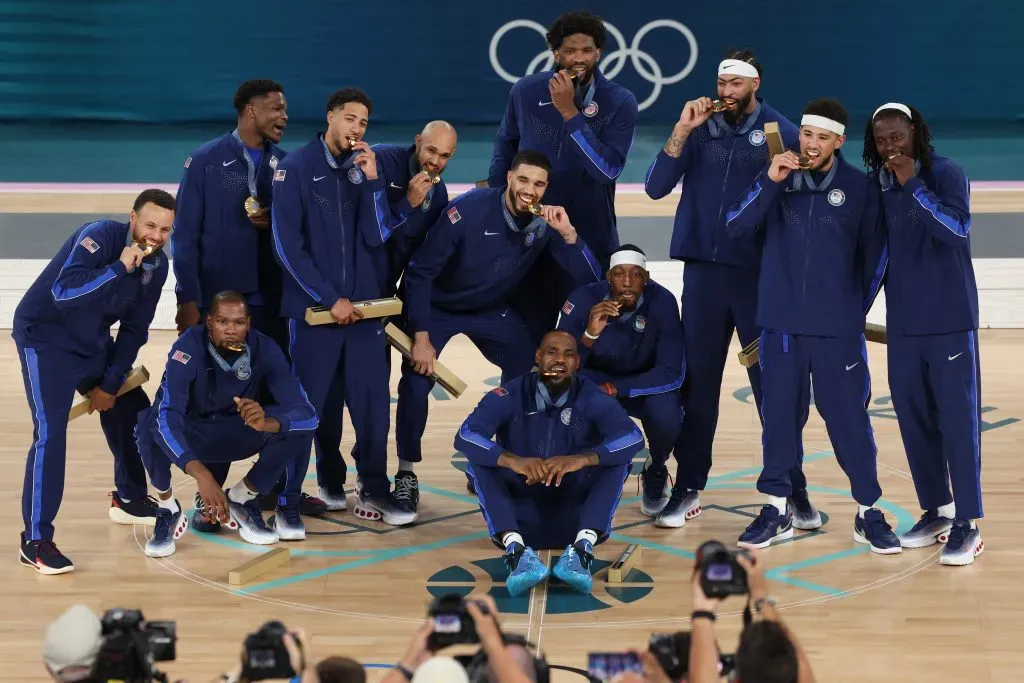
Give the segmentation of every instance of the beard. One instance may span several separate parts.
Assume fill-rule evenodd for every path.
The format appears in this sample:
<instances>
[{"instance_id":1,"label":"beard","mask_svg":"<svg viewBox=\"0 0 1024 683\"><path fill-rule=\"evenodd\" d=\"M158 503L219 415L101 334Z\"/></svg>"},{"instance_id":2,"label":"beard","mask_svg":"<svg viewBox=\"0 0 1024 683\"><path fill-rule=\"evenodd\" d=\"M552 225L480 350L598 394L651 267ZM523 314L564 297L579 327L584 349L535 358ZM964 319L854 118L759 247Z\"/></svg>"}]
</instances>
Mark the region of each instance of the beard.
<instances>
[{"instance_id":1,"label":"beard","mask_svg":"<svg viewBox=\"0 0 1024 683\"><path fill-rule=\"evenodd\" d=\"M735 109L728 109L721 113L728 124L735 127L747 116L746 110L753 99L753 92L741 99L736 101Z\"/></svg>"}]
</instances>

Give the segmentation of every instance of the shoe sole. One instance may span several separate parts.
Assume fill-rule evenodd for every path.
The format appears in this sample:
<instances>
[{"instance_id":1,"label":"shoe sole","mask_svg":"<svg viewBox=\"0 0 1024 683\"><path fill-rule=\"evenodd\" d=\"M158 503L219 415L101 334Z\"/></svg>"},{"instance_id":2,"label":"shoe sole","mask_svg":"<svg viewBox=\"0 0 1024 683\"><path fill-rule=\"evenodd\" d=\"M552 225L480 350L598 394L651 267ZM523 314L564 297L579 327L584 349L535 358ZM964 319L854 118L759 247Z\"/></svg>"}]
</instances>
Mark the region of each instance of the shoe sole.
<instances>
[{"instance_id":1,"label":"shoe sole","mask_svg":"<svg viewBox=\"0 0 1024 683\"><path fill-rule=\"evenodd\" d=\"M691 521L700 516L703 510L703 506L698 505L686 511L681 521L664 516L658 516L654 521L655 526L663 528L681 528L685 526L686 522Z\"/></svg>"},{"instance_id":2,"label":"shoe sole","mask_svg":"<svg viewBox=\"0 0 1024 683\"><path fill-rule=\"evenodd\" d=\"M904 540L901 536L900 540L902 547L910 549L922 548L931 546L937 543L944 544L948 541L948 537L952 527L950 527L937 534L926 536L916 539Z\"/></svg>"},{"instance_id":3,"label":"shoe sole","mask_svg":"<svg viewBox=\"0 0 1024 683\"><path fill-rule=\"evenodd\" d=\"M870 545L870 551L877 554L888 555L897 554L901 553L903 549L902 544L891 548L879 548L875 546L863 535L859 532L855 530L853 534L853 540L858 543Z\"/></svg>"},{"instance_id":4,"label":"shoe sole","mask_svg":"<svg viewBox=\"0 0 1024 683\"><path fill-rule=\"evenodd\" d=\"M292 541L305 540L306 534L304 527L300 529L295 529L288 527L282 528L277 525L277 520L281 518L280 511L275 509L275 518L274 529L281 541Z\"/></svg>"},{"instance_id":5,"label":"shoe sole","mask_svg":"<svg viewBox=\"0 0 1024 683\"><path fill-rule=\"evenodd\" d=\"M121 508L113 506L109 508L108 516L115 523L123 525L140 525L144 526L155 527L155 512L153 516L139 517L131 515Z\"/></svg>"},{"instance_id":6,"label":"shoe sole","mask_svg":"<svg viewBox=\"0 0 1024 683\"><path fill-rule=\"evenodd\" d=\"M759 544L749 543L751 542L738 541L737 544L740 547L750 549L761 549L766 548L775 543L791 539L794 534L794 530L792 527L787 530L780 533L774 536L768 540Z\"/></svg>"},{"instance_id":7,"label":"shoe sole","mask_svg":"<svg viewBox=\"0 0 1024 683\"><path fill-rule=\"evenodd\" d=\"M974 560L984 552L984 541L980 539L972 554L966 554L961 556L948 558L940 556L940 563L947 566L965 566L973 564Z\"/></svg>"},{"instance_id":8,"label":"shoe sole","mask_svg":"<svg viewBox=\"0 0 1024 683\"><path fill-rule=\"evenodd\" d=\"M251 544L258 545L271 545L276 543L280 540L276 533L270 535L262 536L263 532L258 531L254 532L249 530L243 522L236 516L234 512L230 512L230 520L239 533L240 537L245 541Z\"/></svg>"},{"instance_id":9,"label":"shoe sole","mask_svg":"<svg viewBox=\"0 0 1024 683\"><path fill-rule=\"evenodd\" d=\"M406 526L415 522L418 518L418 513L413 512L409 513L392 514L392 513L385 514L373 507L362 503L357 503L353 510L354 515L361 519L372 521L380 521L391 526Z\"/></svg>"},{"instance_id":10,"label":"shoe sole","mask_svg":"<svg viewBox=\"0 0 1024 683\"><path fill-rule=\"evenodd\" d=\"M793 525L794 529L807 531L816 530L822 527L822 521L819 513L817 517L807 521L799 521L794 517Z\"/></svg>"},{"instance_id":11,"label":"shoe sole","mask_svg":"<svg viewBox=\"0 0 1024 683\"><path fill-rule=\"evenodd\" d=\"M184 535L189 525L189 516L182 513L182 518L174 529L171 542L167 548L151 551L148 541L144 552L147 557L156 558L168 557L176 552L176 547L175 542Z\"/></svg>"},{"instance_id":12,"label":"shoe sole","mask_svg":"<svg viewBox=\"0 0 1024 683\"><path fill-rule=\"evenodd\" d=\"M72 572L75 568L73 564L65 568L59 569L55 569L44 565L40 565L31 561L25 556L23 552L19 551L19 560L22 565L29 567L41 574L46 575L58 575Z\"/></svg>"}]
</instances>

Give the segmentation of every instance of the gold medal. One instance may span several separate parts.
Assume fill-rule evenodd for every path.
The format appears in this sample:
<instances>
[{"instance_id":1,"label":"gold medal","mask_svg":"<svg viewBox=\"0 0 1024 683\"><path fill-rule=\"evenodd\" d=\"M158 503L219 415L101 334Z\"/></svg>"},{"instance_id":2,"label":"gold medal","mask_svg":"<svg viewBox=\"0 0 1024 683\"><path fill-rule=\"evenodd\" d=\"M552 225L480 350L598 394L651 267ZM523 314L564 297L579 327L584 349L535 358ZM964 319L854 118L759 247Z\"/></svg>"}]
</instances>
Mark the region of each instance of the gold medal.
<instances>
[{"instance_id":1,"label":"gold medal","mask_svg":"<svg viewBox=\"0 0 1024 683\"><path fill-rule=\"evenodd\" d=\"M535 203L531 203L528 205L528 209L531 214L539 216L544 208L543 205Z\"/></svg>"},{"instance_id":2,"label":"gold medal","mask_svg":"<svg viewBox=\"0 0 1024 683\"><path fill-rule=\"evenodd\" d=\"M423 173L424 172L432 184L438 184L441 180L440 174L436 175L432 174L424 169Z\"/></svg>"},{"instance_id":3,"label":"gold medal","mask_svg":"<svg viewBox=\"0 0 1024 683\"><path fill-rule=\"evenodd\" d=\"M727 110L732 103L732 101L727 99L717 99L712 102L712 112L716 113L721 112Z\"/></svg>"},{"instance_id":4,"label":"gold medal","mask_svg":"<svg viewBox=\"0 0 1024 683\"><path fill-rule=\"evenodd\" d=\"M245 347L244 344L238 343L225 343L224 346L227 350L234 352L243 352Z\"/></svg>"},{"instance_id":5,"label":"gold medal","mask_svg":"<svg viewBox=\"0 0 1024 683\"><path fill-rule=\"evenodd\" d=\"M354 137L347 138L350 150L353 149L354 145L358 142L358 139Z\"/></svg>"},{"instance_id":6,"label":"gold medal","mask_svg":"<svg viewBox=\"0 0 1024 683\"><path fill-rule=\"evenodd\" d=\"M806 169L810 168L814 160L820 156L819 152L810 149L809 151L800 155L799 160L799 167L802 169Z\"/></svg>"},{"instance_id":7,"label":"gold medal","mask_svg":"<svg viewBox=\"0 0 1024 683\"><path fill-rule=\"evenodd\" d=\"M247 215L251 217L259 213L262 209L258 199L254 196L249 196L244 203L244 207Z\"/></svg>"},{"instance_id":8,"label":"gold medal","mask_svg":"<svg viewBox=\"0 0 1024 683\"><path fill-rule=\"evenodd\" d=\"M150 255L156 250L156 246L148 242L136 240L137 241L133 241L132 246L142 251L144 256L148 257Z\"/></svg>"}]
</instances>

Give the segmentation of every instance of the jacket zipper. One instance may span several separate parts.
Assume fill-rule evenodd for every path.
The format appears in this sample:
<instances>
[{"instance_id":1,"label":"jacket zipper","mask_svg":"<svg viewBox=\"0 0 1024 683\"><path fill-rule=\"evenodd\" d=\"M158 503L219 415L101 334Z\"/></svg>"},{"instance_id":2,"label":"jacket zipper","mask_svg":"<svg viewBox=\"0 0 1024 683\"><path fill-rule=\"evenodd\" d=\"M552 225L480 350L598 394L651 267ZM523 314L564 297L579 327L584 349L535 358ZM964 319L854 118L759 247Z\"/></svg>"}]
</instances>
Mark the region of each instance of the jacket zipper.
<instances>
[{"instance_id":1,"label":"jacket zipper","mask_svg":"<svg viewBox=\"0 0 1024 683\"><path fill-rule=\"evenodd\" d=\"M342 253L342 264L341 268L342 280L342 290L344 291L347 283L346 268L345 233L346 227L344 217L342 212L341 189L342 186L340 177L336 172L335 176L336 184L336 198L339 221L341 228L341 238L340 242ZM328 307L333 306L334 302L329 302Z\"/></svg>"},{"instance_id":2,"label":"jacket zipper","mask_svg":"<svg viewBox=\"0 0 1024 683\"><path fill-rule=\"evenodd\" d=\"M714 238L713 261L717 261L717 254L719 243L719 234L721 230L721 224L726 195L725 193L729 175L731 168L731 161L734 153L736 136L732 136L731 140L730 151L725 174L722 185L720 207L715 228Z\"/></svg>"},{"instance_id":3,"label":"jacket zipper","mask_svg":"<svg viewBox=\"0 0 1024 683\"><path fill-rule=\"evenodd\" d=\"M803 269L802 291L801 298L801 310L804 310L804 306L806 299L806 294L807 276L809 264L809 258L811 250L811 242L813 234L813 225L812 221L814 204L816 193L812 192L807 222L807 239L805 245L805 261ZM803 330L802 323L796 329Z\"/></svg>"}]
</instances>

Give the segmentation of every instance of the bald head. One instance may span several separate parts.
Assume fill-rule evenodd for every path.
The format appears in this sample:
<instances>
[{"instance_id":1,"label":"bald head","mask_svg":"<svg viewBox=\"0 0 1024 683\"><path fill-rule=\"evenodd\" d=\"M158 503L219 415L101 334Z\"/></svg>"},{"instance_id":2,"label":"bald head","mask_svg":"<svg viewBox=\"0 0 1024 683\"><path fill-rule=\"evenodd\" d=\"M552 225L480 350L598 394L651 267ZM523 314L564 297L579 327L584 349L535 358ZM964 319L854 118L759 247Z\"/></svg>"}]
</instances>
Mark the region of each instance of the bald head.
<instances>
[{"instance_id":1,"label":"bald head","mask_svg":"<svg viewBox=\"0 0 1024 683\"><path fill-rule=\"evenodd\" d=\"M457 134L453 126L445 120L435 120L426 124L420 134L416 136L415 141L417 158L420 169L426 171L432 175L437 175L443 172L456 150L457 142Z\"/></svg>"}]
</instances>

